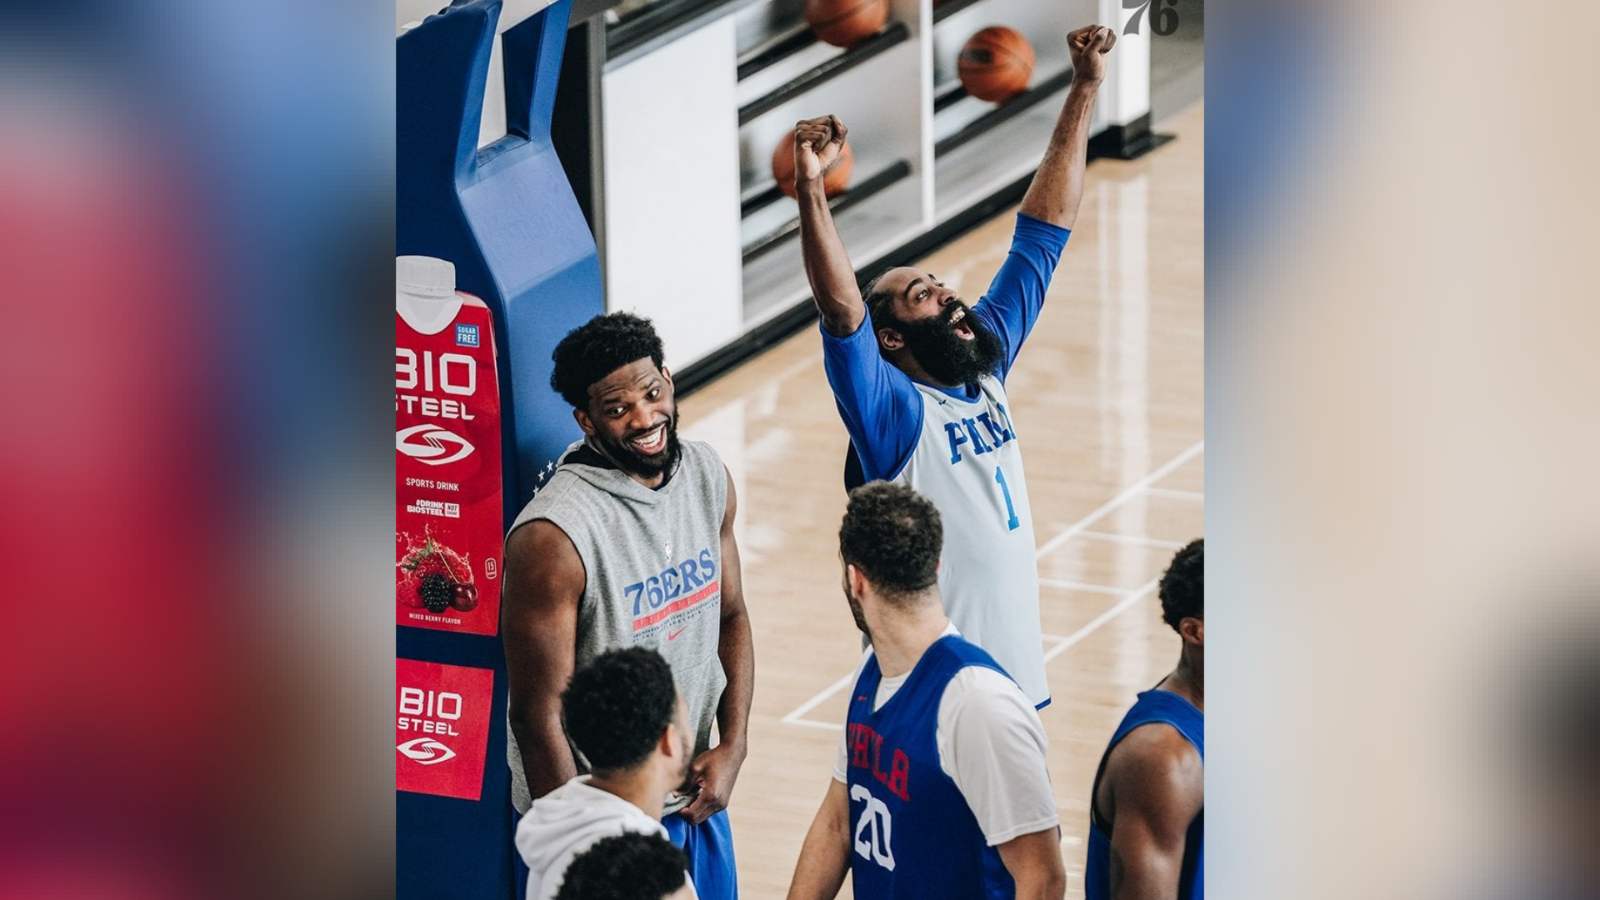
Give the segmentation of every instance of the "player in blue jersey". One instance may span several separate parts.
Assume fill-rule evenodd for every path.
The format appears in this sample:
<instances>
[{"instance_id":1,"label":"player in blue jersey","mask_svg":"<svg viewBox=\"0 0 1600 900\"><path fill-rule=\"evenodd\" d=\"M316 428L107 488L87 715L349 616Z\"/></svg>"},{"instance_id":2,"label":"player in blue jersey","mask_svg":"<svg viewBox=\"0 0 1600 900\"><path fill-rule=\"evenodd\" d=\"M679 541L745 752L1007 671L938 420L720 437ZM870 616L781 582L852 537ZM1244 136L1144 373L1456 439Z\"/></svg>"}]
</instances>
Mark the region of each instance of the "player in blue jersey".
<instances>
[{"instance_id":1,"label":"player in blue jersey","mask_svg":"<svg viewBox=\"0 0 1600 900\"><path fill-rule=\"evenodd\" d=\"M1074 76L1044 156L1021 203L1009 255L982 298L971 307L933 273L910 267L891 268L861 291L823 194L823 174L839 157L847 130L834 116L801 121L796 127L795 166L804 265L821 318L825 370L851 440L845 486L881 479L906 484L935 502L948 528L939 583L946 611L965 636L995 656L1038 708L1049 702L1039 621L1036 543L1022 459L1005 389L1006 378L1041 311L1049 283L1074 224L1081 199L1092 110L1116 35L1111 28L1088 26L1067 36Z\"/></svg>"},{"instance_id":2,"label":"player in blue jersey","mask_svg":"<svg viewBox=\"0 0 1600 900\"><path fill-rule=\"evenodd\" d=\"M1196 540L1178 552L1159 584L1163 618L1183 639L1179 665L1150 691L1142 692L1115 732L1099 766L1091 794L1091 826L1085 878L1085 900L1203 900L1203 761L1204 655L1203 540Z\"/></svg>"},{"instance_id":3,"label":"player in blue jersey","mask_svg":"<svg viewBox=\"0 0 1600 900\"><path fill-rule=\"evenodd\" d=\"M1011 897L1058 900L1065 892L1057 813L1046 765L1047 739L1035 708L989 654L957 633L941 608L937 578L942 540L941 516L930 501L903 485L876 483L853 490L839 536L846 598L856 623L873 643L858 673L831 783L805 840L788 897L792 900L831 900L850 870L856 900L997 900Z\"/></svg>"}]
</instances>

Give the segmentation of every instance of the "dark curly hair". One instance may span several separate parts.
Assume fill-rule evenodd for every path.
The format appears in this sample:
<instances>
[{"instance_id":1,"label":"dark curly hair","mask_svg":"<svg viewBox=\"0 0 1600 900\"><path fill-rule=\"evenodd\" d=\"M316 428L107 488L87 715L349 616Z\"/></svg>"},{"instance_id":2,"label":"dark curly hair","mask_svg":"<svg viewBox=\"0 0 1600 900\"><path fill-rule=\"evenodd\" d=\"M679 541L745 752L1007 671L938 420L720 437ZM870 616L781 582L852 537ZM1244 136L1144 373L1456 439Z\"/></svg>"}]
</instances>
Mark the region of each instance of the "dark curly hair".
<instances>
[{"instance_id":1,"label":"dark curly hair","mask_svg":"<svg viewBox=\"0 0 1600 900\"><path fill-rule=\"evenodd\" d=\"M881 282L887 274L887 270L866 283L861 290L864 303L875 327L881 327L895 323L897 320L890 308L892 294L881 288Z\"/></svg>"},{"instance_id":2,"label":"dark curly hair","mask_svg":"<svg viewBox=\"0 0 1600 900\"><path fill-rule=\"evenodd\" d=\"M556 900L659 900L685 887L687 862L685 854L668 840L658 835L635 833L625 833L601 839L575 858L565 870Z\"/></svg>"},{"instance_id":3,"label":"dark curly hair","mask_svg":"<svg viewBox=\"0 0 1600 900\"><path fill-rule=\"evenodd\" d=\"M676 691L670 666L656 651L645 648L630 648L605 652L577 671L561 697L563 722L568 738L593 769L604 772L630 768L646 760L675 714Z\"/></svg>"},{"instance_id":4,"label":"dark curly hair","mask_svg":"<svg viewBox=\"0 0 1600 900\"><path fill-rule=\"evenodd\" d=\"M662 342L649 320L626 312L618 312L598 316L568 333L558 344L552 354L554 366L551 378L551 387L576 409L588 409L588 388L621 367L647 356L659 370L664 359Z\"/></svg>"},{"instance_id":5,"label":"dark curly hair","mask_svg":"<svg viewBox=\"0 0 1600 900\"><path fill-rule=\"evenodd\" d=\"M850 493L847 510L840 529L840 552L844 561L859 568L873 584L891 600L921 591L935 584L942 543L942 527L939 514L932 502L908 487L884 482L873 482L857 488Z\"/></svg>"},{"instance_id":6,"label":"dark curly hair","mask_svg":"<svg viewBox=\"0 0 1600 900\"><path fill-rule=\"evenodd\" d=\"M1160 581L1159 590L1164 621L1176 631L1183 617L1204 618L1203 587L1203 561L1204 541L1202 537L1193 541L1178 551Z\"/></svg>"}]
</instances>

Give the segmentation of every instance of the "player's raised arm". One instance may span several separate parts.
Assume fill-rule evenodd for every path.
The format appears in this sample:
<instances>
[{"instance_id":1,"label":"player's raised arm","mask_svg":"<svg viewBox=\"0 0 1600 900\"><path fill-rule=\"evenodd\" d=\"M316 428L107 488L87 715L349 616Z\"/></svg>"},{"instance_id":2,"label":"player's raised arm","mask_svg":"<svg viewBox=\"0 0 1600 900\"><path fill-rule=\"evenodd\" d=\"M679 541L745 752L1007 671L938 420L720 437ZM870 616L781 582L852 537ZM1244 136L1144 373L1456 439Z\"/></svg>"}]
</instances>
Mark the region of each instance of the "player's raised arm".
<instances>
[{"instance_id":1,"label":"player's raised arm","mask_svg":"<svg viewBox=\"0 0 1600 900\"><path fill-rule=\"evenodd\" d=\"M828 789L805 839L786 900L833 900L838 894L849 866L850 841L849 828L849 806L845 783L831 778Z\"/></svg>"},{"instance_id":2,"label":"player's raised arm","mask_svg":"<svg viewBox=\"0 0 1600 900\"><path fill-rule=\"evenodd\" d=\"M973 310L1000 339L1004 353L998 370L1003 379L1009 372L1041 312L1052 276L1077 216L1084 187L1090 121L1099 86L1105 75L1106 55L1117 40L1114 30L1090 25L1067 36L1075 75L1043 158L1022 201L1011 249L983 299Z\"/></svg>"},{"instance_id":3,"label":"player's raised arm","mask_svg":"<svg viewBox=\"0 0 1600 900\"><path fill-rule=\"evenodd\" d=\"M848 130L834 115L800 121L795 128L795 184L800 213L800 230L804 266L824 327L833 335L842 336L854 333L865 316L865 308L848 255L834 224L824 191L823 175L839 158Z\"/></svg>"},{"instance_id":4,"label":"player's raised arm","mask_svg":"<svg viewBox=\"0 0 1600 900\"><path fill-rule=\"evenodd\" d=\"M507 665L509 696L509 724L517 741L530 794L535 800L578 774L561 722L560 697L574 671L579 600L586 584L583 563L567 535L548 520L536 520L512 532L506 546L502 633Z\"/></svg>"},{"instance_id":5,"label":"player's raised arm","mask_svg":"<svg viewBox=\"0 0 1600 900\"><path fill-rule=\"evenodd\" d=\"M1021 213L1063 228L1073 228L1083 192L1090 121L1099 86L1105 78L1106 56L1116 43L1116 31L1105 26L1087 26L1069 33L1068 43L1073 69L1073 80L1044 157L1022 202Z\"/></svg>"}]
</instances>

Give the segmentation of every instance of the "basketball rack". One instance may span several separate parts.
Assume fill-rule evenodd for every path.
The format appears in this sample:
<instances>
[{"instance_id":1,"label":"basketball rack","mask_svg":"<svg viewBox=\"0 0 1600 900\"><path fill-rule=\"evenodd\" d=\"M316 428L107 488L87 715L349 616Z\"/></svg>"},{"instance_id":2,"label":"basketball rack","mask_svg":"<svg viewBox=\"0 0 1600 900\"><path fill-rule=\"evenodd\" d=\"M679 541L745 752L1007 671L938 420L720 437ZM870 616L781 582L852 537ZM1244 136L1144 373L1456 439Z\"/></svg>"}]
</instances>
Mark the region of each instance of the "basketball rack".
<instances>
[{"instance_id":1,"label":"basketball rack","mask_svg":"<svg viewBox=\"0 0 1600 900\"><path fill-rule=\"evenodd\" d=\"M594 123L588 147L562 144L562 158L588 175L571 178L590 217L605 268L607 309L631 309L658 321L682 385L698 384L810 319L812 303L799 248L797 211L772 180L773 150L799 119L834 113L848 126L855 167L850 183L829 201L839 232L861 277L910 260L1017 202L1038 164L1071 81L1065 35L1083 23L1124 21L1123 0L890 0L888 22L879 32L846 49L817 40L802 18L804 0L659 0L610 26L590 27L582 47L567 46L587 60L591 89L586 106L572 115ZM1090 156L1130 156L1160 143L1149 131L1148 35L1123 35L1097 104ZM969 96L956 78L956 57L968 36L996 24L1014 28L1028 40L1038 61L1027 91L994 105Z\"/></svg>"}]
</instances>

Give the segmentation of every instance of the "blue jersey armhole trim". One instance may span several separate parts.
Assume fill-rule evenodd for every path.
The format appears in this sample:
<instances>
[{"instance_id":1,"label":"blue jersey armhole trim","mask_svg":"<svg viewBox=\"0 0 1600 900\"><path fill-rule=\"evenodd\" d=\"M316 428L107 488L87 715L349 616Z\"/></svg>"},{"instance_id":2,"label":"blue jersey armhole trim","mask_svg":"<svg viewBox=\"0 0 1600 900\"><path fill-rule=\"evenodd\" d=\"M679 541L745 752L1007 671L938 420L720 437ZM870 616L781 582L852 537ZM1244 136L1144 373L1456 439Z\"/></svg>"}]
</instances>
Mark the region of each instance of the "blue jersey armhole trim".
<instances>
[{"instance_id":1,"label":"blue jersey armhole trim","mask_svg":"<svg viewBox=\"0 0 1600 900\"><path fill-rule=\"evenodd\" d=\"M863 483L878 480L889 481L899 477L910 463L921 440L921 433L925 422L926 402L916 388L918 382L897 367L884 360L884 365L891 372L890 379L897 376L904 379L911 389L911 393L918 401L915 416L915 426L910 432L912 436L902 458L897 461L891 473L875 478L869 478L865 465L865 455L862 451L862 445L851 435L851 446L861 469ZM825 369L828 343L842 344L855 338L865 329L870 330L871 316L869 311L855 330L848 335L835 335L819 320L818 325L824 344ZM847 491L849 474L848 467L846 473ZM970 398L960 398L972 403Z\"/></svg>"},{"instance_id":2,"label":"blue jersey armhole trim","mask_svg":"<svg viewBox=\"0 0 1600 900\"><path fill-rule=\"evenodd\" d=\"M899 461L892 473L886 476L883 480L891 481L899 477L909 465L920 443L926 414L926 403L921 394L917 393L917 397L919 401L916 412L916 420L913 432L914 436L905 453L903 459Z\"/></svg>"},{"instance_id":3,"label":"blue jersey armhole trim","mask_svg":"<svg viewBox=\"0 0 1600 900\"><path fill-rule=\"evenodd\" d=\"M1053 697L1048 697L1034 706L1036 711L1041 711L1052 704Z\"/></svg>"},{"instance_id":4,"label":"blue jersey armhole trim","mask_svg":"<svg viewBox=\"0 0 1600 900\"><path fill-rule=\"evenodd\" d=\"M1144 720L1123 732L1115 735L1105 752L1106 758L1130 735L1135 731L1149 725L1165 725L1179 734L1201 758L1203 763L1205 753L1183 729L1180 724L1169 717L1158 717Z\"/></svg>"}]
</instances>

